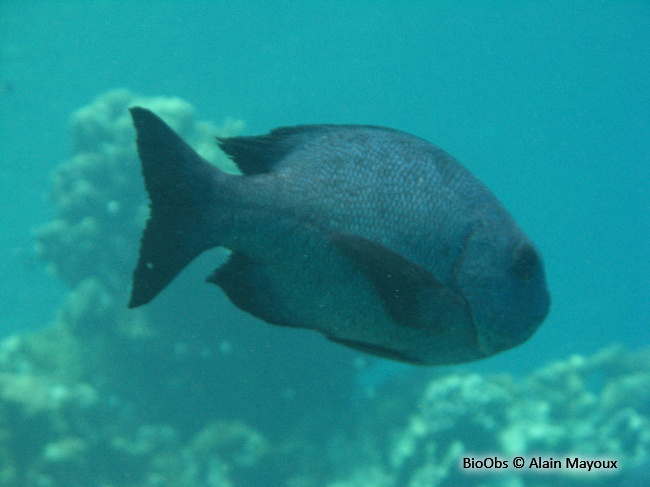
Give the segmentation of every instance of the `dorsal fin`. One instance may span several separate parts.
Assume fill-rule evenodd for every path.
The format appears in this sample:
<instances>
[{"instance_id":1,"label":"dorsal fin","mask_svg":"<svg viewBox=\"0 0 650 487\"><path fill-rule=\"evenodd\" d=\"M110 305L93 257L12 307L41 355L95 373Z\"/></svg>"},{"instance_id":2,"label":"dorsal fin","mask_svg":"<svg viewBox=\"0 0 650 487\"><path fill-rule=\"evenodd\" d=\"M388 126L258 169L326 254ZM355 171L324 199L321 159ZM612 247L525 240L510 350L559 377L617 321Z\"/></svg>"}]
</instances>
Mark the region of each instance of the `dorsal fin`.
<instances>
[{"instance_id":1,"label":"dorsal fin","mask_svg":"<svg viewBox=\"0 0 650 487\"><path fill-rule=\"evenodd\" d=\"M315 137L326 132L332 126L324 125L300 125L298 126L276 128L266 135L252 136L239 136L227 138L217 138L217 142L220 147L235 163L246 176L271 172L275 164L296 148Z\"/></svg>"}]
</instances>

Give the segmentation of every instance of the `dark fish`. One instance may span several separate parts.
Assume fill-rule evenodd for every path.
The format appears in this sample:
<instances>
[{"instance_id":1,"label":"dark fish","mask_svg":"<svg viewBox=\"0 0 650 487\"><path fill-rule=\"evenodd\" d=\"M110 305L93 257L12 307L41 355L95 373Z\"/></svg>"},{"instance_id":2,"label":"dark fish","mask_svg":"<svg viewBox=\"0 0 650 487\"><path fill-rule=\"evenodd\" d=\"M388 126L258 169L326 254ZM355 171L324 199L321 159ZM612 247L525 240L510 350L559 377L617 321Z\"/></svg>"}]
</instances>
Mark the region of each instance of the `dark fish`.
<instances>
[{"instance_id":1,"label":"dark fish","mask_svg":"<svg viewBox=\"0 0 650 487\"><path fill-rule=\"evenodd\" d=\"M484 358L527 341L547 315L550 303L541 255L490 191L451 156L425 140L391 129L368 126L311 125L279 128L266 135L218 139L218 144L235 162L244 175L230 176L204 160L157 116L142 107L131 108L145 183L151 202L151 213L143 235L129 306L134 308L150 301L192 260L205 250L218 246L232 250L229 260L206 279L219 286L236 306L271 324L317 330L333 341L374 355L417 364L456 364Z\"/></svg>"}]
</instances>

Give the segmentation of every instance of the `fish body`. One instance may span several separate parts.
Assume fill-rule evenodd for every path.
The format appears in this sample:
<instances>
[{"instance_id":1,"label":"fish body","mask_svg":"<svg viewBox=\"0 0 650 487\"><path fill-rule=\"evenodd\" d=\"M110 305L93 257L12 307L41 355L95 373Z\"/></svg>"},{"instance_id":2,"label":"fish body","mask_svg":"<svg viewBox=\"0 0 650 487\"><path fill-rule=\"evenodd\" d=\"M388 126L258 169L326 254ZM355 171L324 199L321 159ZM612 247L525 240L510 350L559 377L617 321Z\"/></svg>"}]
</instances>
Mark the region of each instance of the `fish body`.
<instances>
[{"instance_id":1,"label":"fish body","mask_svg":"<svg viewBox=\"0 0 650 487\"><path fill-rule=\"evenodd\" d=\"M218 245L232 251L228 261L209 275L206 281L219 285L232 302L245 311L272 324L317 330L333 341L376 355L415 364L437 365L462 363L485 358L526 341L548 314L550 303L541 255L492 193L454 158L427 141L399 131L380 127L348 125L313 125L279 128L266 135L217 139L220 146L244 174L228 175L202 159L154 113L136 106L131 111L137 133L137 144L151 211L142 239L139 261L135 269L130 308L150 302L195 256Z\"/></svg>"}]
</instances>

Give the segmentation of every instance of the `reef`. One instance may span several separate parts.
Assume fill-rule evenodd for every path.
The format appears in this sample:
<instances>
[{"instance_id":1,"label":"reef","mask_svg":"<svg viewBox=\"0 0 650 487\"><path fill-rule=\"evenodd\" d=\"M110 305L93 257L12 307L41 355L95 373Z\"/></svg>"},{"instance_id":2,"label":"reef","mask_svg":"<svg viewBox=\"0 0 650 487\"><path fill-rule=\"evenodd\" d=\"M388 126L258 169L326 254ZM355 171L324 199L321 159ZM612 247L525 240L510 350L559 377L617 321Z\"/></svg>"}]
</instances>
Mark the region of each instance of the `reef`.
<instances>
[{"instance_id":1,"label":"reef","mask_svg":"<svg viewBox=\"0 0 650 487\"><path fill-rule=\"evenodd\" d=\"M126 310L130 274L135 263L139 236L148 212L127 109L134 105L146 106L162 116L208 160L228 170L234 170L212 138L239 133L243 123L229 120L220 127L197 120L190 104L175 98L142 98L122 89L105 94L72 116L72 157L53 172L54 219L36 232L36 252L70 290L54 322L38 331L0 340L0 486L41 487L237 487L242 486L304 487L569 486L592 485L630 487L647 484L650 458L650 350L634 352L615 346L588 357L574 356L521 377L460 372L467 369L422 369L381 386L370 399L354 392L355 354L336 348L323 364L303 347L286 348L272 358L271 333L255 343L248 323L233 332L242 316L231 317L224 299L178 288L161 303L134 310ZM536 458L576 458L617 460L616 470L534 469L527 466ZM509 463L508 469L462 467L465 457L481 461L495 458ZM524 457L526 468L513 468L514 457ZM196 326L208 316L217 324ZM187 317L188 301L195 313ZM206 300L207 315L199 309Z\"/></svg>"},{"instance_id":2,"label":"reef","mask_svg":"<svg viewBox=\"0 0 650 487\"><path fill-rule=\"evenodd\" d=\"M637 467L647 462L650 445L650 351L631 353L619 347L605 349L591 357L574 356L536 371L519 381L507 376L484 376L477 374L451 374L429 382L420 397L417 410L410 414L406 425L393 434L393 440L383 448L384 462L370 465L370 471L382 473L380 482L363 485L400 486L477 485L519 486L628 485ZM604 469L591 471L567 468L566 457L617 460L617 470ZM558 459L562 467L543 468L541 460ZM518 456L526 460L522 469L513 468L513 459ZM473 464L472 460L482 460L488 468L463 468ZM499 470L496 459L509 465Z\"/></svg>"},{"instance_id":3,"label":"reef","mask_svg":"<svg viewBox=\"0 0 650 487\"><path fill-rule=\"evenodd\" d=\"M518 381L508 376L485 376L474 373L448 373L433 379L409 384L418 393L387 389L366 404L364 418L348 429L319 430L320 441L296 428L271 441L258 427L234 418L221 420L217 411L199 427L189 430L181 414L161 422L152 422L147 410L166 407L165 398L118 395L105 368L111 361L96 351L95 343L71 335L60 323L35 334L6 338L0 345L0 486L207 486L364 487L497 486L570 486L595 485L624 487L644 484L633 479L639 470L646 480L650 438L650 351L632 353L616 346L589 357L578 356L552 364ZM578 457L617 460L617 470L590 471L565 468L564 457ZM479 460L498 458L511 463L505 471L462 469L463 457ZM563 468L550 471L527 468L531 458L539 457L561 459ZM513 469L511 461L516 455L526 458L527 466L520 470Z\"/></svg>"},{"instance_id":4,"label":"reef","mask_svg":"<svg viewBox=\"0 0 650 487\"><path fill-rule=\"evenodd\" d=\"M183 437L175 424L147 424L142 421L142 407L163 406L135 404L113 394L89 375L72 381L64 375L70 365L49 363L52 348L67 340L61 330L50 329L43 333L26 337L12 337L1 342L0 402L2 409L0 420L0 485L45 487L62 486L188 486L232 486L239 473L239 485L247 485L246 473L253 466L261 466L270 446L265 437L239 421L210 421L189 437Z\"/></svg>"}]
</instances>

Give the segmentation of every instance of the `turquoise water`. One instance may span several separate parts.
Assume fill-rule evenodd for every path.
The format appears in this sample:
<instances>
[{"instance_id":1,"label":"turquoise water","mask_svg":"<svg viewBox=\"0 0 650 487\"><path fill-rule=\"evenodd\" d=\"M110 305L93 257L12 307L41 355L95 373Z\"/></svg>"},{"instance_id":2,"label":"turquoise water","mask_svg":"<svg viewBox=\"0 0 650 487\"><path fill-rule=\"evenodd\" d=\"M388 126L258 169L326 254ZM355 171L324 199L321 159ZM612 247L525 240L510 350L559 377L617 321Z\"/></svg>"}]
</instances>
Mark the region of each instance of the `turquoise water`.
<instances>
[{"instance_id":1,"label":"turquoise water","mask_svg":"<svg viewBox=\"0 0 650 487\"><path fill-rule=\"evenodd\" d=\"M198 118L219 122L230 116L246 121L246 133L260 133L277 126L304 123L363 123L389 126L419 135L450 151L494 191L544 254L553 302L550 315L535 337L516 350L474 366L480 370L521 370L576 353L589 353L614 342L640 348L650 342L649 184L650 180L650 5L646 2L438 2L195 2L76 2L4 1L0 7L0 205L0 249L5 257L0 263L0 334L39 327L50 321L66 289L31 255L32 229L47 221L53 211L47 199L51 171L70 155L69 114L110 89L124 87L143 95L180 96L196 107Z\"/></svg>"},{"instance_id":2,"label":"turquoise water","mask_svg":"<svg viewBox=\"0 0 650 487\"><path fill-rule=\"evenodd\" d=\"M118 87L146 97L180 97L196 108L196 119L222 124L229 118L245 121L246 134L259 134L278 126L306 123L354 123L390 126L423 137L453 154L495 193L543 253L552 301L551 312L539 331L525 344L493 358L456 368L418 368L370 358L330 343L313 332L270 326L235 309L215 287L201 282L220 258L218 252L202 256L143 311L157 318L154 339L138 328L138 312L118 308L90 283L69 302L59 320L71 329L70 336L44 333L30 342L10 338L0 343L0 482L24 481L21 485L168 485L150 472L182 471L185 485L318 485L350 475L369 461L395 475L392 483L369 482L362 484L400 486L428 469L430 449L455 439L480 454L504 444L526 450L516 432L532 425L528 441L546 426L548 434L531 445L550 455L563 444L585 454L599 448L621 460L638 460L616 485L647 485L648 359L610 351L593 359L565 361L574 354L589 355L614 343L641 350L650 344L650 82L650 4L646 1L592 2L271 1L4 1L0 5L0 251L0 338L28 330L48 329L70 292L34 253L33 230L53 220L52 172L72 156L71 114ZM515 386L483 373L523 374L555 360L566 360ZM410 435L414 448L397 463L388 457ZM540 421L533 403L552 412ZM453 471L472 486L481 480ZM258 432L273 446L264 451ZM403 428L415 416L417 429ZM375 404L369 400L385 384ZM294 484L279 481L297 475Z\"/></svg>"}]
</instances>

